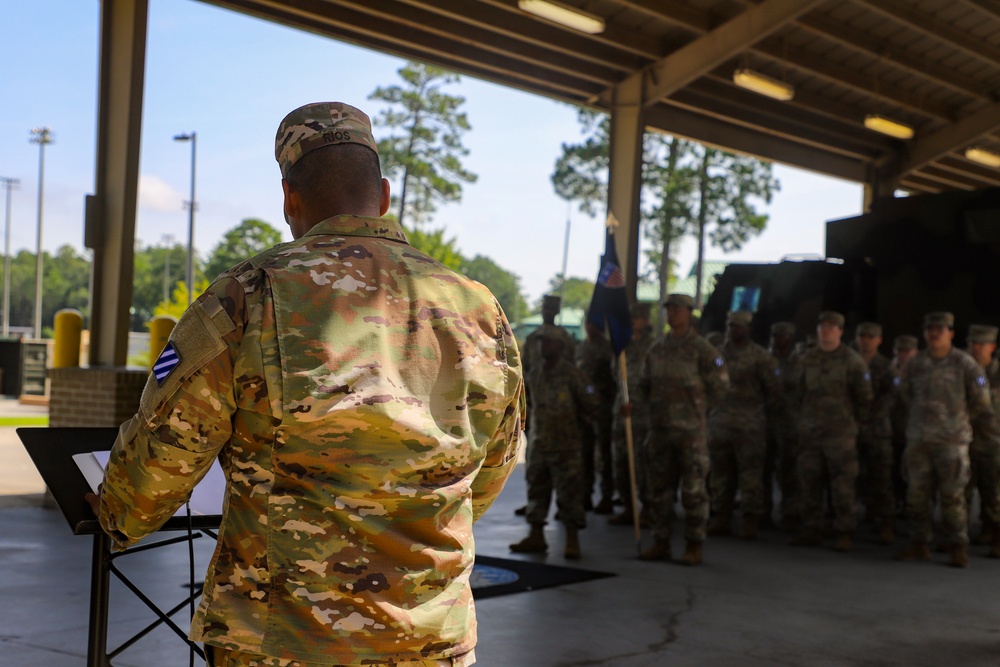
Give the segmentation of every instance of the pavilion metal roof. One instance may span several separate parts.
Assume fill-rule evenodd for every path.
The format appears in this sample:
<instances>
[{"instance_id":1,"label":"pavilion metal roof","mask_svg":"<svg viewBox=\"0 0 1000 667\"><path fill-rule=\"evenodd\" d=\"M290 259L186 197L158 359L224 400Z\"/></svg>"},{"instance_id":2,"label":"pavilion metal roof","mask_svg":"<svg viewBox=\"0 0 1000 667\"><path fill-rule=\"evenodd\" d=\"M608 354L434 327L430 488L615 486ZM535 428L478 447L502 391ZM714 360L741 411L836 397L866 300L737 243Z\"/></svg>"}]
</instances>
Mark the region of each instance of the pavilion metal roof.
<instances>
[{"instance_id":1,"label":"pavilion metal roof","mask_svg":"<svg viewBox=\"0 0 1000 667\"><path fill-rule=\"evenodd\" d=\"M910 192L935 192L1000 185L1000 171L965 159L964 149L978 146L1000 154L1000 0L561 0L605 19L605 31L592 36L540 19L519 9L517 0L205 0L214 4L372 49L422 61L548 97L609 111L613 104L618 83L640 76L648 128L855 181L872 182L880 178ZM734 86L732 72L742 65L795 86L795 99L782 103ZM914 127L914 139L897 141L863 127L865 114L880 114Z\"/></svg>"}]
</instances>

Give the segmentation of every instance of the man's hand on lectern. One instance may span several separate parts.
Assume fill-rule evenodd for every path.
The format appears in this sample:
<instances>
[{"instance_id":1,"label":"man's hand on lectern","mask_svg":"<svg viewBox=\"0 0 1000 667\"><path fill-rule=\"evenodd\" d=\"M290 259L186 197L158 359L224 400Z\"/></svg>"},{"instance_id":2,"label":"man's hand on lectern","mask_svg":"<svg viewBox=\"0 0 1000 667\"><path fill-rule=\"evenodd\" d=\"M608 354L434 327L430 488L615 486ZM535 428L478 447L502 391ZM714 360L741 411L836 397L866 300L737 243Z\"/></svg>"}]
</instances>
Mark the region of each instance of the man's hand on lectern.
<instances>
[{"instance_id":1,"label":"man's hand on lectern","mask_svg":"<svg viewBox=\"0 0 1000 667\"><path fill-rule=\"evenodd\" d=\"M100 494L103 485L98 487L98 493L89 493L85 494L84 499L91 508L95 516L100 516L100 510L101 498Z\"/></svg>"}]
</instances>

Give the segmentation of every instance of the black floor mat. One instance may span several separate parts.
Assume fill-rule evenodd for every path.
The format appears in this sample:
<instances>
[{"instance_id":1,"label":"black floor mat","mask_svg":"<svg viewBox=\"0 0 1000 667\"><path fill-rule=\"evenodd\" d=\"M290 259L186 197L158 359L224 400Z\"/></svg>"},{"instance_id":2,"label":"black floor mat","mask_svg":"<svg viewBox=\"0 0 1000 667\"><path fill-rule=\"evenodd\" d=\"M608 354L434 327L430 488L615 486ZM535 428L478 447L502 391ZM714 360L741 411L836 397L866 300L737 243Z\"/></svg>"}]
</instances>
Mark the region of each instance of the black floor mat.
<instances>
[{"instance_id":1,"label":"black floor mat","mask_svg":"<svg viewBox=\"0 0 1000 667\"><path fill-rule=\"evenodd\" d=\"M471 579L474 598L478 600L524 591L528 591L614 576L612 573L573 568L526 561L477 555Z\"/></svg>"}]
</instances>

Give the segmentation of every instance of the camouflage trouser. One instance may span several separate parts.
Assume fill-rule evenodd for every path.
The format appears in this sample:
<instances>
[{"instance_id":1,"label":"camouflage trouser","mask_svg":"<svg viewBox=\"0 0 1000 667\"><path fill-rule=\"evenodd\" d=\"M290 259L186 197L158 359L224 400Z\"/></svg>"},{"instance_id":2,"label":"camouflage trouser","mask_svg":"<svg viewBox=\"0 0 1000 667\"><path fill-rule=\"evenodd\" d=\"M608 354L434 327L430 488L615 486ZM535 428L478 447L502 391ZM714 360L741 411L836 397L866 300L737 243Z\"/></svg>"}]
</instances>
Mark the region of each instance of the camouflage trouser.
<instances>
[{"instance_id":1,"label":"camouflage trouser","mask_svg":"<svg viewBox=\"0 0 1000 667\"><path fill-rule=\"evenodd\" d=\"M933 536L933 513L935 485L940 496L942 521L942 527L946 541L951 544L967 544L967 510L964 493L970 476L969 461L969 446L965 444L934 444L923 442L909 442L904 454L904 464L907 470L908 482L907 504L913 527L912 541L917 542L930 542Z\"/></svg>"},{"instance_id":2,"label":"camouflage trouser","mask_svg":"<svg viewBox=\"0 0 1000 667\"><path fill-rule=\"evenodd\" d=\"M892 519L895 513L895 498L893 476L893 444L890 436L878 437L858 435L858 452L860 467L860 472L858 488L860 497L867 509L876 513L883 519Z\"/></svg>"},{"instance_id":3,"label":"camouflage trouser","mask_svg":"<svg viewBox=\"0 0 1000 667\"><path fill-rule=\"evenodd\" d=\"M614 481L619 497L627 503L631 500L630 480L626 444L625 419L617 415L614 419L614 444L613 458L614 464ZM645 443L648 431L648 423L632 418L633 443L635 458L636 478L640 502L644 505L649 501L647 466L645 451Z\"/></svg>"},{"instance_id":4,"label":"camouflage trouser","mask_svg":"<svg viewBox=\"0 0 1000 667\"><path fill-rule=\"evenodd\" d=\"M692 541L704 541L706 536L706 526L709 513L709 498L707 486L710 459L705 436L701 433L686 433L652 428L647 436L645 448L649 465L648 474L650 501L650 516L654 537L659 541L669 540L671 533L675 497L679 485L682 506L685 511L685 539Z\"/></svg>"},{"instance_id":5,"label":"camouflage trouser","mask_svg":"<svg viewBox=\"0 0 1000 667\"><path fill-rule=\"evenodd\" d=\"M803 525L806 530L818 532L822 530L824 521L823 503L824 485L824 466L829 475L830 489L834 513L834 530L839 533L852 533L856 525L855 505L856 499L856 483L859 469L855 437L838 436L833 438L829 436L821 439L800 436L798 467L800 487L800 506Z\"/></svg>"},{"instance_id":6,"label":"camouflage trouser","mask_svg":"<svg viewBox=\"0 0 1000 667\"><path fill-rule=\"evenodd\" d=\"M750 428L741 432L731 429L721 429L710 433L709 446L711 465L710 489L712 510L717 514L726 517L732 515L737 488L740 492L743 516L763 516L765 511L764 493L764 470L766 450L766 442L763 430Z\"/></svg>"},{"instance_id":7,"label":"camouflage trouser","mask_svg":"<svg viewBox=\"0 0 1000 667\"><path fill-rule=\"evenodd\" d=\"M565 525L585 528L586 522L583 501L583 466L580 448L549 451L536 445L530 449L526 473L528 502L525 516L528 523L540 525L545 524L549 511L553 489L556 496L556 504L559 518Z\"/></svg>"},{"instance_id":8,"label":"camouflage trouser","mask_svg":"<svg viewBox=\"0 0 1000 667\"><path fill-rule=\"evenodd\" d=\"M981 519L1000 525L1000 461L1000 448L986 440L974 438L969 448L970 468L970 479L966 489L967 508L971 506L975 491L978 489L980 495Z\"/></svg>"},{"instance_id":9,"label":"camouflage trouser","mask_svg":"<svg viewBox=\"0 0 1000 667\"><path fill-rule=\"evenodd\" d=\"M777 454L777 483L781 491L780 509L782 517L796 517L800 515L799 486L797 463L798 459L797 446L797 435L794 428L779 423L772 428L767 428L767 434L769 441L769 447L773 447ZM773 495L773 488L765 481L765 493L767 497ZM765 502L765 514L769 515L767 507Z\"/></svg>"},{"instance_id":10,"label":"camouflage trouser","mask_svg":"<svg viewBox=\"0 0 1000 667\"><path fill-rule=\"evenodd\" d=\"M272 657L209 645L205 645L206 655L206 667L334 667L327 663L304 662ZM441 659L417 659L410 661L386 663L370 663L372 667L468 667L477 662L474 649L460 656Z\"/></svg>"},{"instance_id":11,"label":"camouflage trouser","mask_svg":"<svg viewBox=\"0 0 1000 667\"><path fill-rule=\"evenodd\" d=\"M593 490L596 476L598 470L600 477L600 486L599 490L601 497L611 498L614 494L615 489L614 466L612 454L612 419L609 411L608 414L594 415L591 426L583 430L583 440L584 492L585 496Z\"/></svg>"}]
</instances>

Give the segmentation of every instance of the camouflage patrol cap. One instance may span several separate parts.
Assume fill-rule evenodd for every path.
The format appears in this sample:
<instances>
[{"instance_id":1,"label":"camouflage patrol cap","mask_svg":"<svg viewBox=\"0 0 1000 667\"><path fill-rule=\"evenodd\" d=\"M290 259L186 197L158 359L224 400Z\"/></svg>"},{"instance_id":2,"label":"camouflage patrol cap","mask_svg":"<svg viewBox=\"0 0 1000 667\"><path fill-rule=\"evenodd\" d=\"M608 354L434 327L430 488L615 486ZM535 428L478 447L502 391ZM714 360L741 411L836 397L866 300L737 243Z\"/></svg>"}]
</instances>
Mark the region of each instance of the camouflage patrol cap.
<instances>
[{"instance_id":1,"label":"camouflage patrol cap","mask_svg":"<svg viewBox=\"0 0 1000 667\"><path fill-rule=\"evenodd\" d=\"M305 155L316 149L332 145L351 143L366 146L377 154L378 150L373 136L369 117L357 108L340 102L324 102L305 105L289 113L280 123L275 140L275 157L279 164L282 176L286 177L292 166Z\"/></svg>"},{"instance_id":2,"label":"camouflage patrol cap","mask_svg":"<svg viewBox=\"0 0 1000 667\"><path fill-rule=\"evenodd\" d=\"M727 314L727 324L734 324L748 326L752 323L753 316L752 313L744 311L733 311Z\"/></svg>"},{"instance_id":3,"label":"camouflage patrol cap","mask_svg":"<svg viewBox=\"0 0 1000 667\"><path fill-rule=\"evenodd\" d=\"M864 322L859 324L856 330L856 336L863 336L880 337L883 333L882 327L880 324L873 322Z\"/></svg>"},{"instance_id":4,"label":"camouflage patrol cap","mask_svg":"<svg viewBox=\"0 0 1000 667\"><path fill-rule=\"evenodd\" d=\"M968 343L997 343L998 328L993 326L983 325L971 325L969 330Z\"/></svg>"},{"instance_id":5,"label":"camouflage patrol cap","mask_svg":"<svg viewBox=\"0 0 1000 667\"><path fill-rule=\"evenodd\" d=\"M632 318L638 318L649 319L651 310L649 302L636 302L630 305L630 314Z\"/></svg>"},{"instance_id":6,"label":"camouflage patrol cap","mask_svg":"<svg viewBox=\"0 0 1000 667\"><path fill-rule=\"evenodd\" d=\"M786 321L782 321L772 324L771 329L771 334L776 335L795 336L796 332L796 327L794 323Z\"/></svg>"},{"instance_id":7,"label":"camouflage patrol cap","mask_svg":"<svg viewBox=\"0 0 1000 667\"><path fill-rule=\"evenodd\" d=\"M894 350L913 350L918 348L918 340L915 336L909 335L898 335L894 341Z\"/></svg>"},{"instance_id":8,"label":"camouflage patrol cap","mask_svg":"<svg viewBox=\"0 0 1000 667\"><path fill-rule=\"evenodd\" d=\"M952 313L944 311L936 311L928 313L924 316L923 325L924 328L931 326L944 326L950 329L954 327L954 316Z\"/></svg>"},{"instance_id":9,"label":"camouflage patrol cap","mask_svg":"<svg viewBox=\"0 0 1000 667\"><path fill-rule=\"evenodd\" d=\"M684 306L692 310L694 307L694 299L690 295L678 293L674 293L667 296L663 303L664 306L673 305L677 305Z\"/></svg>"},{"instance_id":10,"label":"camouflage patrol cap","mask_svg":"<svg viewBox=\"0 0 1000 667\"><path fill-rule=\"evenodd\" d=\"M817 325L825 322L833 324L841 329L843 329L845 325L845 317L841 313L834 311L822 311L817 318Z\"/></svg>"}]
</instances>

